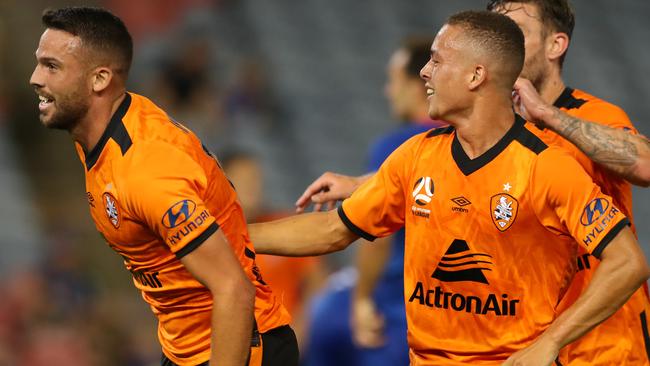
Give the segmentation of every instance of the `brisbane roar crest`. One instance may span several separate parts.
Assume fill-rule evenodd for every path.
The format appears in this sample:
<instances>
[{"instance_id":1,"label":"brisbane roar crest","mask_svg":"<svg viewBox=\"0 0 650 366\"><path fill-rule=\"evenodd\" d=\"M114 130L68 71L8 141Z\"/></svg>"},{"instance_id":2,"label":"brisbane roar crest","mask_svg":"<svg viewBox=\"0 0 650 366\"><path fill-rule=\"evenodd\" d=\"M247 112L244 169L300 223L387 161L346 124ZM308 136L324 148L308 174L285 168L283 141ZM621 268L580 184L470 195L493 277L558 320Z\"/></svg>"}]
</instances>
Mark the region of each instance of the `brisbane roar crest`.
<instances>
[{"instance_id":1,"label":"brisbane roar crest","mask_svg":"<svg viewBox=\"0 0 650 366\"><path fill-rule=\"evenodd\" d=\"M518 209L518 201L508 193L501 193L491 197L490 208L492 220L498 230L502 232L508 229L514 222L516 218Z\"/></svg>"},{"instance_id":2,"label":"brisbane roar crest","mask_svg":"<svg viewBox=\"0 0 650 366\"><path fill-rule=\"evenodd\" d=\"M103 199L105 206L105 210L107 217L112 225L117 229L120 225L121 218L120 217L120 211L119 206L116 199L111 193L105 192L103 195Z\"/></svg>"}]
</instances>

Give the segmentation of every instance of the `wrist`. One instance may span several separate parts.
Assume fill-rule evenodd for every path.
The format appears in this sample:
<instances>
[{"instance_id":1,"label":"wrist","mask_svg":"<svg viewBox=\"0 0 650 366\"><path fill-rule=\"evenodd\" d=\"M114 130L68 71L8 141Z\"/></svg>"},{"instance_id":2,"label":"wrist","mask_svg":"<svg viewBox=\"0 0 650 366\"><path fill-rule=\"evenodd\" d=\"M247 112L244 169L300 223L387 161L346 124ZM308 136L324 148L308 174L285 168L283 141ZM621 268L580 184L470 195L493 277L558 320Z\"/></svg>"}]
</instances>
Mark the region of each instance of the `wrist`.
<instances>
[{"instance_id":1,"label":"wrist","mask_svg":"<svg viewBox=\"0 0 650 366\"><path fill-rule=\"evenodd\" d=\"M545 105L540 108L540 114L542 122L549 128L554 131L557 131L557 127L560 125L561 121L558 115L562 112L557 108L550 105Z\"/></svg>"}]
</instances>

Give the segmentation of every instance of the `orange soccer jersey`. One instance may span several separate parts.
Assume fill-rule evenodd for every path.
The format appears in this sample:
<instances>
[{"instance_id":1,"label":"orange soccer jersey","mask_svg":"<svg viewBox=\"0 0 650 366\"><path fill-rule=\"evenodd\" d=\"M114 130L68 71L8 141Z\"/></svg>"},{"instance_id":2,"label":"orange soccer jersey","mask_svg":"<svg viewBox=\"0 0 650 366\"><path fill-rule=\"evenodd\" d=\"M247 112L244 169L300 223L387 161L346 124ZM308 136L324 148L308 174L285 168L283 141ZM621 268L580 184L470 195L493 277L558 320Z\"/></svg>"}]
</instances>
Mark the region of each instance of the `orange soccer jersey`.
<instances>
[{"instance_id":1,"label":"orange soccer jersey","mask_svg":"<svg viewBox=\"0 0 650 366\"><path fill-rule=\"evenodd\" d=\"M649 334L647 324L648 299L645 288L640 288L619 311L603 323L581 338L566 347L563 351L568 353L569 366L601 365L624 365L633 366L650 365L648 351L650 344L645 345ZM632 222L632 186L625 180L611 173L601 166L595 163L574 145L556 133L548 129L542 130L536 128L532 130L546 143L559 146L570 153L582 166L604 193L612 197L613 202ZM570 115L607 126L627 130L631 133L637 133L625 112L618 107L579 90L566 88L554 105ZM560 308L570 307L588 285L599 263L582 248L578 252L577 273Z\"/></svg>"},{"instance_id":2,"label":"orange soccer jersey","mask_svg":"<svg viewBox=\"0 0 650 366\"><path fill-rule=\"evenodd\" d=\"M77 150L85 166L87 194L93 219L97 228L112 248L123 257L126 268L132 273L134 283L159 320L158 335L164 354L178 365L194 365L207 361L210 355L211 318L212 298L211 292L192 277L179 260L196 248L206 239L219 229L223 231L246 273L256 287L255 312L256 327L261 333L289 323L289 315L264 282L255 263L255 253L247 233L246 223L235 193L213 156L205 149L195 135L171 119L147 98L128 92L96 147L86 154L77 144Z\"/></svg>"},{"instance_id":3,"label":"orange soccer jersey","mask_svg":"<svg viewBox=\"0 0 650 366\"><path fill-rule=\"evenodd\" d=\"M514 125L499 142L480 157L470 160L460 145L453 128L438 129L412 138L394 152L375 175L342 204L339 213L348 228L367 239L388 235L405 225L406 232L404 279L411 365L499 365L513 353L532 343L554 320L558 313L557 305L564 296L575 270L577 242L597 258L612 238L630 222L591 180L577 162L559 148L547 146L529 130L534 127L517 116Z\"/></svg>"}]
</instances>

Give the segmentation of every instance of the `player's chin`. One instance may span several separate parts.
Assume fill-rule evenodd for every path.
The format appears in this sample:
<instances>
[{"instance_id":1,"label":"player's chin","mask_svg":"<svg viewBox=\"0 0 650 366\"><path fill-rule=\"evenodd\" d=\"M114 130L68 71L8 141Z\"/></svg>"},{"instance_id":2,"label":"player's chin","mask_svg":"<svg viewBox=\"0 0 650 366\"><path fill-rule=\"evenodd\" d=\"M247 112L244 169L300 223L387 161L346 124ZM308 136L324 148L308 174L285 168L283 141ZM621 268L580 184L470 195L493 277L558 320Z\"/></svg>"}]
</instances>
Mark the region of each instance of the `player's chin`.
<instances>
[{"instance_id":1,"label":"player's chin","mask_svg":"<svg viewBox=\"0 0 650 366\"><path fill-rule=\"evenodd\" d=\"M428 114L431 119L435 120L439 119L440 115L439 110L435 105L433 105L430 103L428 110Z\"/></svg>"}]
</instances>

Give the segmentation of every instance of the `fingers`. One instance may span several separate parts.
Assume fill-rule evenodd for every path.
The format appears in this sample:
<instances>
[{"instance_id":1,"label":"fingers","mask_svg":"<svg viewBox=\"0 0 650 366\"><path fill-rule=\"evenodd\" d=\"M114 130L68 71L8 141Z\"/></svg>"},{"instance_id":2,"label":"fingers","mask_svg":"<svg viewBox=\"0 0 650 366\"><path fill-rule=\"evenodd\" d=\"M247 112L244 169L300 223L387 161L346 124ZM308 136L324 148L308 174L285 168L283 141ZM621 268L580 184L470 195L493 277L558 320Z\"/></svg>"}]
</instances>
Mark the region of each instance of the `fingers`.
<instances>
[{"instance_id":1,"label":"fingers","mask_svg":"<svg viewBox=\"0 0 650 366\"><path fill-rule=\"evenodd\" d=\"M304 211L314 199L314 196L324 191L327 191L332 184L330 177L332 173L328 172L323 174L309 185L298 199L295 204L297 213L300 213Z\"/></svg>"},{"instance_id":2,"label":"fingers","mask_svg":"<svg viewBox=\"0 0 650 366\"><path fill-rule=\"evenodd\" d=\"M311 201L313 196L317 194L327 187L327 183L322 181L321 177L308 186L301 196L298 199L295 204L297 208L301 212L309 205Z\"/></svg>"},{"instance_id":3,"label":"fingers","mask_svg":"<svg viewBox=\"0 0 650 366\"><path fill-rule=\"evenodd\" d=\"M380 316L376 316L370 317L366 315L366 318L357 320L353 326L353 337L354 341L359 347L370 348L375 348L383 346L385 344L384 329L384 319Z\"/></svg>"}]
</instances>

